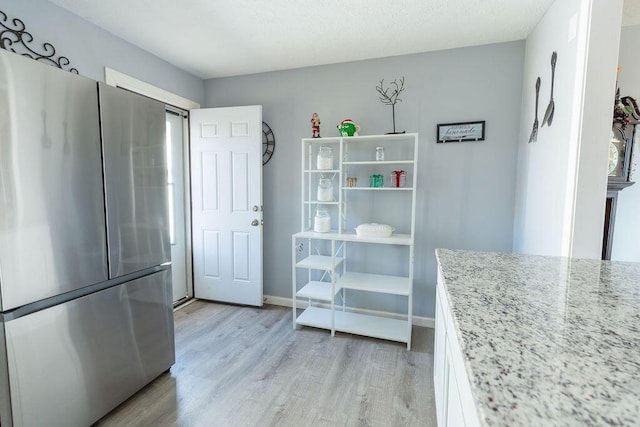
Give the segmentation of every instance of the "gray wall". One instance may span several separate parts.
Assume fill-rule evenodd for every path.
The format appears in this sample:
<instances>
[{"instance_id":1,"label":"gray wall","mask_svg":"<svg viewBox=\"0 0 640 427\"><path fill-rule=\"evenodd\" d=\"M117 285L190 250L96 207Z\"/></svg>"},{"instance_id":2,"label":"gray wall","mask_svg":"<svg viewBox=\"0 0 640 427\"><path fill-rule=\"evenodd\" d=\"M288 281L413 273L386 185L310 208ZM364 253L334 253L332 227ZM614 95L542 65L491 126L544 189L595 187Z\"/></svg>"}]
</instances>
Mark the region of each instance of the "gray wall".
<instances>
[{"instance_id":1,"label":"gray wall","mask_svg":"<svg viewBox=\"0 0 640 427\"><path fill-rule=\"evenodd\" d=\"M514 252L599 259L601 252L606 186L607 142L609 138L613 106L611 102L615 84L615 74L623 0L598 1L565 0L555 2L527 37L524 64L523 97L514 228ZM549 102L550 84L550 58L553 51L558 52L554 90L555 114L551 127L541 126L536 143L527 144L533 120L535 101L535 78L541 76L541 105L538 110L538 116L541 120Z\"/></svg>"},{"instance_id":2,"label":"gray wall","mask_svg":"<svg viewBox=\"0 0 640 427\"><path fill-rule=\"evenodd\" d=\"M391 131L391 108L378 101L375 86L382 77L387 81L406 76L406 90L396 108L397 129L420 134L415 264L414 315L433 317L436 275L435 247L511 252L512 247L517 149L522 89L524 41L498 44L244 76L214 79L205 82L205 106L214 107L263 104L263 118L274 129L277 145L273 159L264 167L264 285L266 295L291 297L291 234L300 230L300 138L311 136L310 117L316 111L322 120L321 136L337 136L336 124L343 119L352 118L362 127L361 134L378 134ZM487 120L486 141L479 143L435 144L436 123ZM402 304L387 298L374 308L398 311ZM351 299L349 304L364 305L360 302Z\"/></svg>"},{"instance_id":3,"label":"gray wall","mask_svg":"<svg viewBox=\"0 0 640 427\"><path fill-rule=\"evenodd\" d=\"M640 262L640 223L637 218L640 211L640 143L636 142L635 149L635 168L634 179L636 184L622 191L619 195L612 249L612 260L636 262ZM622 27L620 45L619 64L622 68L618 78L619 87L622 96L631 96L640 102L640 56L638 56L638 43L640 39L640 25ZM636 132L640 134L640 129Z\"/></svg>"},{"instance_id":4,"label":"gray wall","mask_svg":"<svg viewBox=\"0 0 640 427\"><path fill-rule=\"evenodd\" d=\"M204 82L200 79L143 50L73 14L45 0L0 0L0 10L7 14L9 19L18 18L24 22L27 30L34 38L33 49L42 53L42 43L49 42L54 46L58 55L66 56L70 61L70 65L78 69L81 75L100 81L104 81L104 67L106 66L161 88L189 99L202 105Z\"/></svg>"},{"instance_id":5,"label":"gray wall","mask_svg":"<svg viewBox=\"0 0 640 427\"><path fill-rule=\"evenodd\" d=\"M578 142L572 135L573 101L576 95L575 86L578 43L576 37L568 41L563 29L569 27L569 22L579 9L581 1L577 0L555 2L525 40L524 81L520 127L518 168L514 230L514 251L520 253L568 256L568 240L571 234L567 229L567 217L571 215L572 206L567 205L566 200L571 191L566 183L575 176L575 162L570 159L576 156L571 147ZM541 126L549 102L551 86L550 56L554 50L558 55L554 88L555 109L552 126ZM536 143L528 143L534 119L535 99L535 82L538 75L541 79L538 111L539 129Z\"/></svg>"}]
</instances>

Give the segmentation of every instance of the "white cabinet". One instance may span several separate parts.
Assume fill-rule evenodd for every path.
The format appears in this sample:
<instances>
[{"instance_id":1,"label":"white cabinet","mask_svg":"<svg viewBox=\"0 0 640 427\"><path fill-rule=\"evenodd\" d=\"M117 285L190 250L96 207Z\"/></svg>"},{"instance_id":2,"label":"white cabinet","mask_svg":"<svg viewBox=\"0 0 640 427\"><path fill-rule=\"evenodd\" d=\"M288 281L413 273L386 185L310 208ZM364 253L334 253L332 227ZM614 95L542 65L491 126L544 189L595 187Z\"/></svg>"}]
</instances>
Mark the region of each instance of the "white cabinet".
<instances>
[{"instance_id":1,"label":"white cabinet","mask_svg":"<svg viewBox=\"0 0 640 427\"><path fill-rule=\"evenodd\" d=\"M447 367L445 364L446 358L446 329L444 326L444 318L439 298L437 298L436 303L435 323L434 354L434 387L437 416L440 425L446 425L444 418L444 403L446 399L448 376ZM440 288L436 291L440 292Z\"/></svg>"},{"instance_id":2,"label":"white cabinet","mask_svg":"<svg viewBox=\"0 0 640 427\"><path fill-rule=\"evenodd\" d=\"M302 184L301 231L292 236L292 268L293 324L329 329L333 335L338 331L404 342L410 350L412 322L413 272L418 134L387 135L307 139L302 139ZM406 301L406 313L373 313L365 307L350 309L347 302L348 294L363 293L397 295ZM388 224L396 229L390 237L359 237L354 230L358 225L369 223ZM331 216L329 232L314 232L314 218L319 207ZM318 188L321 179L331 181L332 194L330 198ZM319 161L318 156L321 146L325 154L330 149L334 162ZM378 147L384 147L385 160L375 160ZM301 299L305 301L304 311L298 316L297 311ZM399 183L394 177L406 179L403 186L395 186ZM378 183L381 176L384 184L375 187L374 177ZM326 190L328 181L323 181L322 190Z\"/></svg>"},{"instance_id":3,"label":"white cabinet","mask_svg":"<svg viewBox=\"0 0 640 427\"><path fill-rule=\"evenodd\" d=\"M449 347L447 353L448 357L446 358L447 368L447 385L446 404L445 408L446 414L446 426L457 427L470 425L465 420L463 407L455 371L451 366L449 362L451 361L450 351Z\"/></svg>"},{"instance_id":4,"label":"white cabinet","mask_svg":"<svg viewBox=\"0 0 640 427\"><path fill-rule=\"evenodd\" d=\"M456 334L450 308L445 294L444 281L439 268L438 275L436 301L435 335L434 350L434 384L436 408L438 425L455 427L464 426L478 426L480 423L477 410L466 371L462 352Z\"/></svg>"}]
</instances>

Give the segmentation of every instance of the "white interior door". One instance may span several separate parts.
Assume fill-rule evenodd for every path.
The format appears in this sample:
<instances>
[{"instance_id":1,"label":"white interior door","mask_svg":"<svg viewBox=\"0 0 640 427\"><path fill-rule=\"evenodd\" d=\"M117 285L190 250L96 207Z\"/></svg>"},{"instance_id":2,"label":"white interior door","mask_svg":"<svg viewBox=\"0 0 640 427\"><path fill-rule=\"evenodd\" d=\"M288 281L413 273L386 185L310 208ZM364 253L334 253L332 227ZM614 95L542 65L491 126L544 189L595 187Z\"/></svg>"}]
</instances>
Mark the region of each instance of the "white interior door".
<instances>
[{"instance_id":1,"label":"white interior door","mask_svg":"<svg viewBox=\"0 0 640 427\"><path fill-rule=\"evenodd\" d=\"M176 302L188 296L189 277L187 273L187 254L186 221L187 200L185 196L185 156L184 152L185 144L185 125L186 119L182 113L166 110L166 133L168 176L170 229L173 301Z\"/></svg>"},{"instance_id":2,"label":"white interior door","mask_svg":"<svg viewBox=\"0 0 640 427\"><path fill-rule=\"evenodd\" d=\"M215 108L191 110L190 119L192 183L192 211L194 287L194 297L248 305L261 306L263 297L262 264L262 106L249 106L245 107Z\"/></svg>"}]
</instances>

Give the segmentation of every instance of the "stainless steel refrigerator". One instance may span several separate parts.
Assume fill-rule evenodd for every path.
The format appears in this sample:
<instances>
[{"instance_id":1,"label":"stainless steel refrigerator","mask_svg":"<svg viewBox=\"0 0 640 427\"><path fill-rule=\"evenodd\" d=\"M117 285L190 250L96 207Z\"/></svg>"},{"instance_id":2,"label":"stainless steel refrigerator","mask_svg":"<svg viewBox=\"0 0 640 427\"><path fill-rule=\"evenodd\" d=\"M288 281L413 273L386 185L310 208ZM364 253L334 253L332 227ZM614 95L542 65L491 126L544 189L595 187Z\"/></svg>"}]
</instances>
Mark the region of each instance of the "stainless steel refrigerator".
<instances>
[{"instance_id":1,"label":"stainless steel refrigerator","mask_svg":"<svg viewBox=\"0 0 640 427\"><path fill-rule=\"evenodd\" d=\"M175 359L171 287L164 104L45 65L0 49L0 421L3 426L85 426L94 422L169 368Z\"/></svg>"}]
</instances>

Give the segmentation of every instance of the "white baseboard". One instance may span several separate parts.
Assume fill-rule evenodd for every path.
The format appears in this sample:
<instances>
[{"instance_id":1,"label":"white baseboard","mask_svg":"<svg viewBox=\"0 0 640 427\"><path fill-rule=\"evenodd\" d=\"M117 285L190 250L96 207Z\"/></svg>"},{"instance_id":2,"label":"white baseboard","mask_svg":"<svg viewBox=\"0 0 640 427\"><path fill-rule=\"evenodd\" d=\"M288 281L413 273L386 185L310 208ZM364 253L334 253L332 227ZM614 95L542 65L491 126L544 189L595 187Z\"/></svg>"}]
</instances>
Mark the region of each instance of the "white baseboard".
<instances>
[{"instance_id":1,"label":"white baseboard","mask_svg":"<svg viewBox=\"0 0 640 427\"><path fill-rule=\"evenodd\" d=\"M347 311L357 313L375 315L383 317L393 318L403 320L407 320L407 315L382 311L349 307L346 307ZM288 307L292 307L293 302L291 298L274 296L268 295L264 295L263 301L267 304ZM431 328L435 328L435 319L431 318L413 315L412 320L413 325ZM298 300L299 307L306 307L308 301L304 300ZM316 304L317 306L321 307L325 306L329 308L329 304Z\"/></svg>"}]
</instances>

